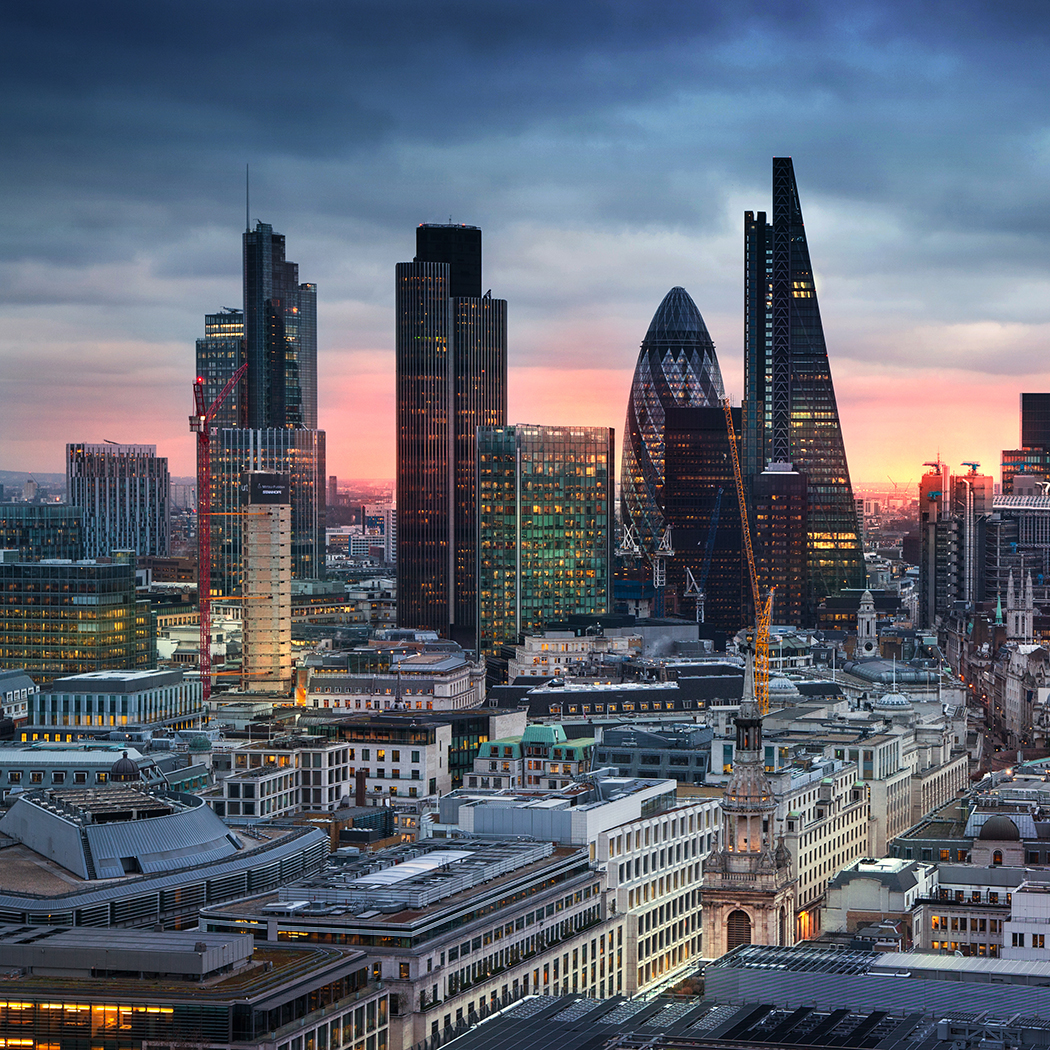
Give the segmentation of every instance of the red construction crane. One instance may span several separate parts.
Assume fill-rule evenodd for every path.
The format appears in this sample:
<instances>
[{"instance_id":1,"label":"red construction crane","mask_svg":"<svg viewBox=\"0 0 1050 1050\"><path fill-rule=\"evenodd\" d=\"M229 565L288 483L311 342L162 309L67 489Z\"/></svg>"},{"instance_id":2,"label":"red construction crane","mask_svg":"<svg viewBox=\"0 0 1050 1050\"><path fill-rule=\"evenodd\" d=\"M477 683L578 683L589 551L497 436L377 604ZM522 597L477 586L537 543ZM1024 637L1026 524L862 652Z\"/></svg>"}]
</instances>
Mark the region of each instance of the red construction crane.
<instances>
[{"instance_id":1,"label":"red construction crane","mask_svg":"<svg viewBox=\"0 0 1050 1050\"><path fill-rule=\"evenodd\" d=\"M204 702L210 697L211 687L210 614L211 533L210 442L212 428L211 424L219 408L249 368L246 362L233 375L210 405L204 406L204 377L197 377L193 385L194 413L189 416L190 431L197 434L197 519L198 541L198 599L200 626L199 663Z\"/></svg>"}]
</instances>

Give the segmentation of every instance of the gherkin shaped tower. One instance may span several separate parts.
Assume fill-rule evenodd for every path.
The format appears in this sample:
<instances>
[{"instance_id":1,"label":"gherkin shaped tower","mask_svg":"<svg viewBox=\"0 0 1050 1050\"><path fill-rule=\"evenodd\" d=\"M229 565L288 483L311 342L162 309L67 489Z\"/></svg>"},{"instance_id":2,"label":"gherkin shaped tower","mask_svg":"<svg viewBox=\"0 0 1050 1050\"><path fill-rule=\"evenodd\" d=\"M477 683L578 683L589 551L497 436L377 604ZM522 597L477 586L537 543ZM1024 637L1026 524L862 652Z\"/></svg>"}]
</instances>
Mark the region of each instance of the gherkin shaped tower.
<instances>
[{"instance_id":1,"label":"gherkin shaped tower","mask_svg":"<svg viewBox=\"0 0 1050 1050\"><path fill-rule=\"evenodd\" d=\"M633 379L624 433L621 472L621 512L623 524L633 527L635 538L642 550L648 552L658 543L664 527L665 435L667 411L679 408L718 408L723 397L723 385L713 343L698 308L686 290L676 286L669 291L657 309L641 347Z\"/></svg>"}]
</instances>

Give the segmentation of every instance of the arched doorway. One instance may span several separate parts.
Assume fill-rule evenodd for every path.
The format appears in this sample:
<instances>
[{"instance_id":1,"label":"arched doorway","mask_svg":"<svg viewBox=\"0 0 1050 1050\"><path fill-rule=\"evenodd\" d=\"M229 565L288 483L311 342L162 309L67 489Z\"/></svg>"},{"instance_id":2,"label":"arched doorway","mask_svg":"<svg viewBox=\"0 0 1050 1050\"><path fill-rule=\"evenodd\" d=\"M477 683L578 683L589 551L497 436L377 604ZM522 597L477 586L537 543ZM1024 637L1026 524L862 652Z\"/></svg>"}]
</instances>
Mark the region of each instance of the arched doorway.
<instances>
[{"instance_id":1,"label":"arched doorway","mask_svg":"<svg viewBox=\"0 0 1050 1050\"><path fill-rule=\"evenodd\" d=\"M751 921L747 913L740 909L736 909L730 913L727 919L726 928L727 937L726 946L727 952L741 945L747 945L751 943Z\"/></svg>"}]
</instances>

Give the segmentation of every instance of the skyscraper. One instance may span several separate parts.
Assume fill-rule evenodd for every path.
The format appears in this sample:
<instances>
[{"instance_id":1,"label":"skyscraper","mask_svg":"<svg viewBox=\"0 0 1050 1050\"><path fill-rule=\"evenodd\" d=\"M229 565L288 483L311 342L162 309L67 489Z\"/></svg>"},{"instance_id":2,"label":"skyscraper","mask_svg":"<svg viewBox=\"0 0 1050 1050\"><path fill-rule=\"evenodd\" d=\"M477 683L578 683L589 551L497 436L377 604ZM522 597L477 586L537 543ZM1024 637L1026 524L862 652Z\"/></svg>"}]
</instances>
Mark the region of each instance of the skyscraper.
<instances>
[{"instance_id":1,"label":"skyscraper","mask_svg":"<svg viewBox=\"0 0 1050 1050\"><path fill-rule=\"evenodd\" d=\"M864 568L855 507L793 166L790 158L773 158L773 222L767 224L765 212L745 212L745 393L743 407L743 469L750 485L772 464L791 464L775 471L788 479L792 470L806 480L807 567L805 620L812 620L822 597L846 587L859 588L864 584ZM791 478L792 500L798 483Z\"/></svg>"},{"instance_id":2,"label":"skyscraper","mask_svg":"<svg viewBox=\"0 0 1050 1050\"><path fill-rule=\"evenodd\" d=\"M665 523L672 527L676 553L667 566L668 587L673 592L680 616L693 614L692 600L698 602L697 618L715 630L734 633L745 623L744 585L741 524L726 420L722 407L694 408L669 407L665 415L665 475L663 499ZM739 426L739 409L734 409L734 430ZM694 594L688 585L690 577L701 593Z\"/></svg>"},{"instance_id":3,"label":"skyscraper","mask_svg":"<svg viewBox=\"0 0 1050 1050\"><path fill-rule=\"evenodd\" d=\"M674 287L667 293L653 317L638 356L628 405L621 464L621 514L623 525L629 525L642 552L649 553L659 541L664 528L665 424L667 410L674 408L719 408L725 393L713 343L698 308L684 288Z\"/></svg>"},{"instance_id":4,"label":"skyscraper","mask_svg":"<svg viewBox=\"0 0 1050 1050\"><path fill-rule=\"evenodd\" d=\"M205 316L205 336L197 340L196 373L205 380L205 403L209 405L243 362L249 363L246 377L229 394L214 421L218 433L212 443L212 544L211 589L217 595L237 595L243 581L241 516L247 508L246 471L286 473L290 482L292 573L296 579L325 577L324 536L326 513L325 433L317 428L316 285L299 282L298 265L285 259L285 237L261 221L243 234L243 310L228 308Z\"/></svg>"},{"instance_id":5,"label":"skyscraper","mask_svg":"<svg viewBox=\"0 0 1050 1050\"><path fill-rule=\"evenodd\" d=\"M140 555L168 556L170 552L170 482L167 457L156 457L156 445L87 444L71 443L66 446L67 503L83 511L84 551L87 558L105 557L115 550L133 550Z\"/></svg>"},{"instance_id":6,"label":"skyscraper","mask_svg":"<svg viewBox=\"0 0 1050 1050\"><path fill-rule=\"evenodd\" d=\"M612 552L611 505L613 488L614 434L612 428L520 425L478 428L478 649L487 656L495 656L503 642L517 643L519 634L540 632L545 625L576 613L606 613L610 606Z\"/></svg>"},{"instance_id":7,"label":"skyscraper","mask_svg":"<svg viewBox=\"0 0 1050 1050\"><path fill-rule=\"evenodd\" d=\"M476 505L477 427L504 425L507 405L506 302L481 293L481 230L470 226L425 224L417 228L417 254L412 263L396 264L396 356L398 549L398 622L400 626L430 628L472 647L477 614L476 567Z\"/></svg>"},{"instance_id":8,"label":"skyscraper","mask_svg":"<svg viewBox=\"0 0 1050 1050\"><path fill-rule=\"evenodd\" d=\"M299 283L298 265L285 259L285 235L273 233L272 226L258 221L255 230L246 230L243 237L244 331L246 360L250 363L247 377L247 425L254 428L283 427L317 428L316 285Z\"/></svg>"}]
</instances>

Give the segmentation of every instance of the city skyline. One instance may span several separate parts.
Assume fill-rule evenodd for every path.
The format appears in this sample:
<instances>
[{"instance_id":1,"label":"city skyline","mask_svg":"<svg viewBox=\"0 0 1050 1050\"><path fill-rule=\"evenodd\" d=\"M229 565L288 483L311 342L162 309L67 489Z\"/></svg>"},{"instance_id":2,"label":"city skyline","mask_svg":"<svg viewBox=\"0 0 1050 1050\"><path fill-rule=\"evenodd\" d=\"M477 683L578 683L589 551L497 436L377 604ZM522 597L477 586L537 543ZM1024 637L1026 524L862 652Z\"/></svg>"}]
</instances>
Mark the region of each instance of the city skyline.
<instances>
[{"instance_id":1,"label":"city skyline","mask_svg":"<svg viewBox=\"0 0 1050 1050\"><path fill-rule=\"evenodd\" d=\"M188 23L160 33L146 10L127 17L112 4L90 21L75 5L59 6L52 18L27 10L9 28L15 54L5 101L13 145L0 179L11 205L0 222L3 330L0 369L11 402L2 429L4 469L58 473L66 440L154 442L177 476L192 474L193 446L184 426L200 314L239 302L244 162L252 164L251 223L266 221L295 238L295 257L319 288L319 425L329 430L330 471L341 476L394 476L393 298L388 279L406 225L451 219L485 228L488 280L514 307L509 336L509 419L621 427L641 327L666 288L681 284L702 307L733 401L744 392L740 216L766 197L769 156L792 156L805 189L807 228L853 482L915 481L924 459L975 460L996 473L1000 450L1016 447L1018 392L1050 388L1044 357L1050 277L1044 251L1047 139L1040 103L1047 75L1036 58L1050 23L1044 12L972 9L962 21L890 4L862 6L846 15L818 3L796 20L757 8L740 14L697 3L656 22L640 4L488 13L480 20L469 4L444 12L323 9L323 36L307 16L277 41L221 5L208 12L213 31L203 45ZM470 61L431 62L437 37ZM263 55L271 55L272 85L254 92ZM434 104L457 111L455 129L431 120ZM225 26L247 34L243 54L227 48ZM42 410L62 418L61 434L39 424Z\"/></svg>"}]
</instances>

